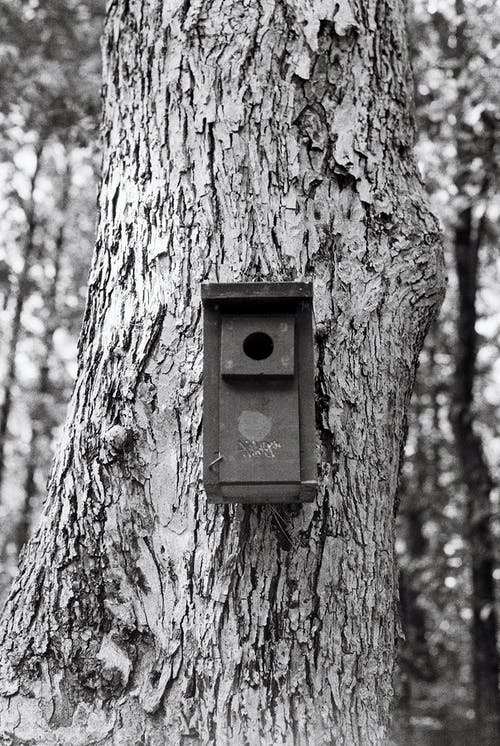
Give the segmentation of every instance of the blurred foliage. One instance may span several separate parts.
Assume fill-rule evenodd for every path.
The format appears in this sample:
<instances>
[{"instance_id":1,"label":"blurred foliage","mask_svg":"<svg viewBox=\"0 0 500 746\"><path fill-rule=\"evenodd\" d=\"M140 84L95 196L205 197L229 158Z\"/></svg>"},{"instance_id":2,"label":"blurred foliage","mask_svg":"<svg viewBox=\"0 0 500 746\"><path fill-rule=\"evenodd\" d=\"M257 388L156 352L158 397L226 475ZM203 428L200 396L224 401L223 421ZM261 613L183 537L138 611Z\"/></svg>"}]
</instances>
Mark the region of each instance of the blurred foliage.
<instances>
[{"instance_id":1,"label":"blurred foliage","mask_svg":"<svg viewBox=\"0 0 500 746\"><path fill-rule=\"evenodd\" d=\"M40 139L57 138L63 142L72 142L81 146L96 141L100 107L98 92L100 87L100 58L98 47L104 9L102 0L50 0L50 2L3 0L0 4L0 25L3 31L0 52L0 111L9 119L16 111L24 129L37 134ZM9 135L8 126L2 133Z\"/></svg>"},{"instance_id":2,"label":"blurred foliage","mask_svg":"<svg viewBox=\"0 0 500 746\"><path fill-rule=\"evenodd\" d=\"M99 43L105 8L101 0L53 0L49 2L0 0L0 25L3 31L0 46L0 211L3 229L0 244L0 379L2 385L0 419L0 604L17 567L17 551L29 534L41 504L54 447L64 417L76 370L76 341L80 326L95 229L95 205L99 163L98 136L100 109L101 64Z\"/></svg>"},{"instance_id":3,"label":"blurred foliage","mask_svg":"<svg viewBox=\"0 0 500 746\"><path fill-rule=\"evenodd\" d=\"M399 707L396 713L400 742L408 746L440 743L469 744L472 738L480 744L473 724L474 710L471 634L472 604L470 533L467 490L461 480L461 471L452 424L457 341L458 281L453 246L463 213L470 209L472 219L471 237L478 242L476 350L478 356L472 395L474 431L480 436L494 485L498 485L500 457L498 418L500 403L500 277L499 236L500 196L498 179L500 161L500 5L494 0L414 0L409 20L415 79L415 99L418 130L417 157L433 209L442 222L450 286L441 314L426 341L422 355L412 407L406 460L401 481L401 509L398 521L398 547L401 575L401 602L405 640L401 647L398 687ZM500 534L498 488L493 487L488 525L497 540ZM497 555L493 578L500 580ZM490 614L492 609L484 608L481 613Z\"/></svg>"}]
</instances>

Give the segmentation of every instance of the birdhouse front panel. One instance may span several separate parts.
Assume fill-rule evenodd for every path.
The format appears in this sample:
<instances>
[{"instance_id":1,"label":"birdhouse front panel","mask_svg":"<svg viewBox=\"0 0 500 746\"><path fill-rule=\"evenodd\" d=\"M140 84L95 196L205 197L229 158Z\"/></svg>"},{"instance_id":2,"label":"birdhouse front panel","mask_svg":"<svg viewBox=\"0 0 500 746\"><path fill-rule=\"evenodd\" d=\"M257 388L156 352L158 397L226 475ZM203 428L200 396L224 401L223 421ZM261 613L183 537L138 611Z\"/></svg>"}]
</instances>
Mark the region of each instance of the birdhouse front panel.
<instances>
[{"instance_id":1,"label":"birdhouse front panel","mask_svg":"<svg viewBox=\"0 0 500 746\"><path fill-rule=\"evenodd\" d=\"M307 283L257 283L225 284L207 283L201 286L204 311L204 404L203 427L204 455L204 484L209 502L272 503L310 501L314 498L316 483L312 322L312 286Z\"/></svg>"}]
</instances>

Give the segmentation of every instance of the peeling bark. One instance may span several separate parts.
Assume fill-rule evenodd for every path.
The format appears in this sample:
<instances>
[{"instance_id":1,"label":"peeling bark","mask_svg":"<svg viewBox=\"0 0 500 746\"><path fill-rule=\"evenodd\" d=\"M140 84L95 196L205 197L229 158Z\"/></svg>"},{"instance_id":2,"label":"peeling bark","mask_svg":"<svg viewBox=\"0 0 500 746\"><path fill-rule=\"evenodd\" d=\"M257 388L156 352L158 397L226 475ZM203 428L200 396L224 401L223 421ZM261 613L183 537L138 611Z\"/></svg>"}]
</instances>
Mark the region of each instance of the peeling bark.
<instances>
[{"instance_id":1,"label":"peeling bark","mask_svg":"<svg viewBox=\"0 0 500 746\"><path fill-rule=\"evenodd\" d=\"M117 0L110 3L105 36L105 150L98 236L79 351L79 372L62 445L52 475L43 521L26 550L21 571L2 618L4 730L20 739L44 738L46 743L274 745L380 745L383 739L391 700L395 633L394 501L409 399L420 345L442 295L443 275L439 233L425 203L412 154L413 128L403 8L400 2L162 2ZM283 548L271 510L265 506L207 506L200 480L202 350L200 281L262 281L313 279L315 286L319 491L315 503L281 510L295 542Z\"/></svg>"}]
</instances>

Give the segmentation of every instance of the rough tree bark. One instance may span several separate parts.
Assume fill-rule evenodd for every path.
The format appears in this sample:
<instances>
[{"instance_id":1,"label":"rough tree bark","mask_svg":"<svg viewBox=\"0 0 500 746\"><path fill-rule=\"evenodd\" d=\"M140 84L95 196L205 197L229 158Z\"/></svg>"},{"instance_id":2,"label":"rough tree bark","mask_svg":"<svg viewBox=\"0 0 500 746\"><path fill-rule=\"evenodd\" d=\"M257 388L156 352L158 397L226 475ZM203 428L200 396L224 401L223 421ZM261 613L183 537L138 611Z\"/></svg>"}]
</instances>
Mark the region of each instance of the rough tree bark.
<instances>
[{"instance_id":1,"label":"rough tree bark","mask_svg":"<svg viewBox=\"0 0 500 746\"><path fill-rule=\"evenodd\" d=\"M172 2L113 0L109 7L104 42L105 72L104 161L99 230L80 345L79 374L40 529L29 544L2 620L4 730L21 739L46 738L45 743L162 744L316 744L374 745L382 743L390 705L395 636L394 498L405 429L405 416L422 339L442 295L443 277L438 227L426 207L412 154L411 93L402 1L243 3L239 0ZM315 282L319 491L315 503L287 511L294 546L282 548L268 507L207 506L200 481L201 375L202 355L200 281L311 279Z\"/></svg>"}]
</instances>

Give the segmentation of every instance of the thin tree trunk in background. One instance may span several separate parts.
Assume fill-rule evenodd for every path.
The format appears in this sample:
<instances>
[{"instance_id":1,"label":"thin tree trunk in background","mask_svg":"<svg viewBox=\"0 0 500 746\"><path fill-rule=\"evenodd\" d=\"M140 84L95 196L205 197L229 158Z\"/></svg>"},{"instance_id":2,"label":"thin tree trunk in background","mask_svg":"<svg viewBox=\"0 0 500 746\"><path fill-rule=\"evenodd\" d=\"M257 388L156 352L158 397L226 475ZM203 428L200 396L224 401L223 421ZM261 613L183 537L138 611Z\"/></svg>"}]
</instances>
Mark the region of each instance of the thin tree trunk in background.
<instances>
[{"instance_id":1,"label":"thin tree trunk in background","mask_svg":"<svg viewBox=\"0 0 500 746\"><path fill-rule=\"evenodd\" d=\"M472 207L462 212L455 236L455 253L459 292L458 297L457 337L452 409L452 420L463 480L467 493L467 532L471 561L472 597L472 665L474 688L475 714L478 731L482 736L485 746L494 746L500 742L499 663L497 645L498 630L493 572L495 564L494 545L491 529L491 508L490 497L493 484L479 435L475 432L474 391L477 353L476 310L479 241L473 238Z\"/></svg>"},{"instance_id":2,"label":"thin tree trunk in background","mask_svg":"<svg viewBox=\"0 0 500 746\"><path fill-rule=\"evenodd\" d=\"M33 501L37 491L35 476L37 465L37 437L35 433L35 427L32 423L28 455L26 465L26 471L23 486L23 499L15 525L12 537L14 543L16 556L19 557L20 552L30 535L32 509ZM4 541L3 556L7 554L6 549L10 542L11 538L9 535Z\"/></svg>"},{"instance_id":3,"label":"thin tree trunk in background","mask_svg":"<svg viewBox=\"0 0 500 746\"><path fill-rule=\"evenodd\" d=\"M425 611L419 602L420 592L420 570L419 563L425 553L427 543L422 531L423 521L423 507L405 509L407 545L406 550L410 567L400 570L400 594L401 624L405 638L400 653L400 663L403 673L402 695L400 699L400 709L406 718L399 718L402 734L410 739L414 732L413 717L418 710L416 706L416 682L433 680L433 673L428 649Z\"/></svg>"},{"instance_id":4,"label":"thin tree trunk in background","mask_svg":"<svg viewBox=\"0 0 500 746\"><path fill-rule=\"evenodd\" d=\"M412 656L411 664L414 676L417 680L432 681L434 674L427 641L426 616L425 610L419 602L420 590L417 577L408 587L408 602L406 612L407 618L409 651ZM423 507L407 511L408 531L408 553L416 570L420 569L419 564L423 558L427 547L427 541L423 533ZM413 586L417 582L417 589Z\"/></svg>"},{"instance_id":5,"label":"thin tree trunk in background","mask_svg":"<svg viewBox=\"0 0 500 746\"><path fill-rule=\"evenodd\" d=\"M394 542L395 493L405 433L405 420L419 349L443 291L442 255L436 222L427 209L412 153L411 89L402 3L386 1L311 3L300 0L243 5L239 0L165 4L151 0L110 2L105 34L105 148L98 237L79 352L79 373L41 527L28 544L0 626L3 698L0 703L5 733L49 743L149 744L239 746L380 746L384 740L391 701L396 625ZM269 506L208 506L201 484L201 281L314 280L315 290L319 491L315 502L288 510L294 542L288 551L280 545Z\"/></svg>"},{"instance_id":6,"label":"thin tree trunk in background","mask_svg":"<svg viewBox=\"0 0 500 746\"><path fill-rule=\"evenodd\" d=\"M454 251L458 287L457 336L455 347L455 366L450 418L452 424L467 502L467 528L471 567L472 603L472 666L476 727L484 746L496 746L500 741L499 659L497 644L498 631L494 576L494 546L490 523L491 515L490 495L494 485L484 453L481 438L475 431L475 406L474 395L478 341L476 329L479 256L485 223L484 215L475 226L473 215L474 203L468 192L474 148L478 146L474 136L466 127L465 98L467 91L460 79L462 68L470 54L466 15L463 0L456 0L455 7L459 20L456 31L456 48L457 62L454 72L458 87L457 120L461 125L458 129L456 146L458 167L456 179L457 193L468 204L458 215L454 236ZM484 144L484 159L486 164L494 164L495 124L492 120ZM487 170L484 175L478 201L487 197L490 178Z\"/></svg>"},{"instance_id":7,"label":"thin tree trunk in background","mask_svg":"<svg viewBox=\"0 0 500 746\"><path fill-rule=\"evenodd\" d=\"M400 704L406 714L408 733L411 733L411 718L415 710L415 681L433 681L435 673L427 638L427 625L425 608L419 602L422 590L422 562L429 546L423 530L426 510L429 506L429 457L428 442L423 432L421 419L425 410L421 400L421 395L417 388L413 398L414 428L415 435L414 472L413 479L407 479L400 491L405 498L401 508L404 517L407 565L400 573L400 588L402 627L405 635L405 641L400 656L404 674L404 689ZM435 458L433 450L431 458Z\"/></svg>"},{"instance_id":8,"label":"thin tree trunk in background","mask_svg":"<svg viewBox=\"0 0 500 746\"><path fill-rule=\"evenodd\" d=\"M45 318L42 346L42 358L40 362L37 386L34 393L36 398L34 410L31 414L31 433L28 459L27 457L23 500L15 530L15 541L17 556L28 539L30 534L34 501L37 495L36 472L39 464L41 443L49 447L52 435L53 420L47 400L51 390L50 371L50 363L53 352L53 336L58 324L57 297L60 270L65 241L65 230L71 183L71 166L68 158L65 172L63 176L61 196L59 202L60 223L55 239L52 260L52 277L44 296L43 311Z\"/></svg>"},{"instance_id":9,"label":"thin tree trunk in background","mask_svg":"<svg viewBox=\"0 0 500 746\"><path fill-rule=\"evenodd\" d=\"M3 384L3 399L0 408L0 500L2 491L5 472L5 452L8 424L12 403L12 394L16 379L16 356L21 328L21 318L26 296L27 283L34 249L34 238L37 225L36 210L34 195L40 168L43 144L39 144L35 150L35 168L30 183L30 192L25 210L26 218L26 230L22 253L22 267L18 277L16 295L11 333L7 355L7 361L6 372Z\"/></svg>"}]
</instances>

